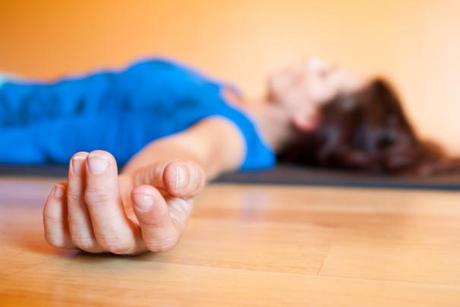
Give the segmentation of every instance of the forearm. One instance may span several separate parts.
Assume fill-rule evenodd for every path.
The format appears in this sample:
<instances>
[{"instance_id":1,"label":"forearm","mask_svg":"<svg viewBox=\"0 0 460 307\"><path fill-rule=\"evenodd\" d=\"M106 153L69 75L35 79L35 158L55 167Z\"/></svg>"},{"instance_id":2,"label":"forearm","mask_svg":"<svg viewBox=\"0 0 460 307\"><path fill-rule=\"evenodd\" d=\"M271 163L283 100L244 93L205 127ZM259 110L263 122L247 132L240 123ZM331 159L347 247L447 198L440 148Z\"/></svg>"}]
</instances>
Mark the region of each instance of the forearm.
<instances>
[{"instance_id":1,"label":"forearm","mask_svg":"<svg viewBox=\"0 0 460 307\"><path fill-rule=\"evenodd\" d=\"M132 158L122 171L125 174L131 174L142 168L152 165L173 160L177 160L192 161L198 164L203 169L206 174L207 179L212 179L223 173L237 168L241 162L243 149L242 141L238 133L232 125L220 119L210 119L201 123L182 133L161 139L153 142L148 145Z\"/></svg>"},{"instance_id":2,"label":"forearm","mask_svg":"<svg viewBox=\"0 0 460 307\"><path fill-rule=\"evenodd\" d=\"M129 161L122 171L123 174L131 174L142 168L147 167L154 164L158 164L174 160L192 161L198 164L205 172L209 180L217 176L221 173L221 167L204 158L202 154L193 150L193 145L189 146L182 140L180 136L173 136L164 139L158 140L149 144L145 147Z\"/></svg>"}]
</instances>

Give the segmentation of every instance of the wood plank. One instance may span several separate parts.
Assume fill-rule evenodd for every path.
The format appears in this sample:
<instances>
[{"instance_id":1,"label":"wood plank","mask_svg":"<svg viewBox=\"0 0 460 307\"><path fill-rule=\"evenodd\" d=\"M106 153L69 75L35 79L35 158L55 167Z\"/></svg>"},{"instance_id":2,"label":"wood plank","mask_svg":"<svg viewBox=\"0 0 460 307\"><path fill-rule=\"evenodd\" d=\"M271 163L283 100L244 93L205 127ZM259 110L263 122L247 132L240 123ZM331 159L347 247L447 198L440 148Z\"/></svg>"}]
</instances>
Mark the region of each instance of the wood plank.
<instances>
[{"instance_id":1,"label":"wood plank","mask_svg":"<svg viewBox=\"0 0 460 307\"><path fill-rule=\"evenodd\" d=\"M209 186L198 199L186 232L179 245L170 252L137 256L91 255L70 250L61 251L48 246L42 236L41 207L48 191L55 179L15 178L0 178L0 299L0 306L98 305L105 306L150 306L154 305L183 306L457 306L460 301L460 219L460 194L452 192L374 190L217 184Z\"/></svg>"}]
</instances>

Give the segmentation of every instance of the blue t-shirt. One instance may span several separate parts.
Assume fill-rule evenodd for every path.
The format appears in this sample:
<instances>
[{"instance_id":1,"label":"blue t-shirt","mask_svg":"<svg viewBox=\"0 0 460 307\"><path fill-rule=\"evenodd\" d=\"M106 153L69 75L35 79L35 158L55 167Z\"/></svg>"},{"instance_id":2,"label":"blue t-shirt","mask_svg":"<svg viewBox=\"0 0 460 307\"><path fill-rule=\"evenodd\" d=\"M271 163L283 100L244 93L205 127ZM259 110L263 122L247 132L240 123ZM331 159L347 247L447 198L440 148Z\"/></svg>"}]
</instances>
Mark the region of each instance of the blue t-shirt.
<instances>
[{"instance_id":1,"label":"blue t-shirt","mask_svg":"<svg viewBox=\"0 0 460 307\"><path fill-rule=\"evenodd\" d=\"M101 71L86 76L69 78L50 83L28 82L7 82L0 87L0 163L66 163L73 153L83 150L88 151L99 149L106 150L112 153L119 163L124 163L151 141L185 130L201 120L213 116L221 116L231 121L240 129L246 143L246 154L240 169L245 170L272 167L275 162L275 155L261 138L255 125L245 113L225 101L221 94L223 88L229 86L211 79L184 65L164 59L155 58L136 63L121 71Z\"/></svg>"}]
</instances>

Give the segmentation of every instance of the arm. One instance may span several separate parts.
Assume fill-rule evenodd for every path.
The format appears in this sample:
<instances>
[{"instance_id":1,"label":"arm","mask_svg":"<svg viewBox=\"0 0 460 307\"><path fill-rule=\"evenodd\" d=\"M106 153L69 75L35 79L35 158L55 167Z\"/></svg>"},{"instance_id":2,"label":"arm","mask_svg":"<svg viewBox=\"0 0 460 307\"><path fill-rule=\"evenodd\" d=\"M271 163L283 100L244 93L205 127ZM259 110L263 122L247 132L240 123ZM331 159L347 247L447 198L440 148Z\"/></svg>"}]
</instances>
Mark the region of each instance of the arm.
<instances>
[{"instance_id":1,"label":"arm","mask_svg":"<svg viewBox=\"0 0 460 307\"><path fill-rule=\"evenodd\" d=\"M94 253L107 251L118 254L137 254L148 250L156 252L170 249L176 244L184 229L192 208L191 198L202 189L207 179L211 179L223 172L236 168L242 161L244 154L244 142L237 127L225 119L216 117L203 121L184 132L153 142L147 146L130 160L119 176L116 166L116 160L106 151L80 152L73 156L69 165L68 181L56 185L48 197L44 210L45 237L51 245L63 248L77 248Z\"/></svg>"},{"instance_id":2,"label":"arm","mask_svg":"<svg viewBox=\"0 0 460 307\"><path fill-rule=\"evenodd\" d=\"M236 169L241 163L244 157L245 150L244 146L243 138L236 126L224 118L218 117L213 117L202 121L184 132L155 141L148 145L140 152L130 160L123 170L122 174L133 174L138 170L152 165L175 160L186 160L195 162L203 169L206 175L207 179L212 179L225 172Z\"/></svg>"}]
</instances>

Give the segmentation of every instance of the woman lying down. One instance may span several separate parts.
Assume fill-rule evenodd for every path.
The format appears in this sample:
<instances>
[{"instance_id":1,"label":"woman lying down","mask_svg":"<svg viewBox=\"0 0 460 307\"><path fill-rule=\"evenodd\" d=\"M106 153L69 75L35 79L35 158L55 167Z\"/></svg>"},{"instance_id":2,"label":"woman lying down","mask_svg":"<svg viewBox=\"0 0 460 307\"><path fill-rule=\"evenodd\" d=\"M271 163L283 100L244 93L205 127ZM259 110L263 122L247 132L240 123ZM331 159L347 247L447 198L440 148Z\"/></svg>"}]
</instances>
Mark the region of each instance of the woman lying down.
<instances>
[{"instance_id":1,"label":"woman lying down","mask_svg":"<svg viewBox=\"0 0 460 307\"><path fill-rule=\"evenodd\" d=\"M276 160L297 164L392 174L408 172L426 174L458 170L458 162L445 156L439 148L421 141L412 128L395 93L385 81L361 77L317 59L311 59L307 63L278 72L269 78L265 99L249 102L234 86L211 79L188 67L168 60L155 58L139 62L121 71L100 71L81 77L68 78L50 83L5 80L0 88L0 163L69 163L67 181L56 184L48 197L44 210L45 237L51 245L62 248L76 248L93 253L137 254L148 251L157 252L170 249L178 242L192 210L192 200L203 188L208 180L228 171L267 168L274 166ZM126 165L119 173L116 161Z\"/></svg>"}]
</instances>

